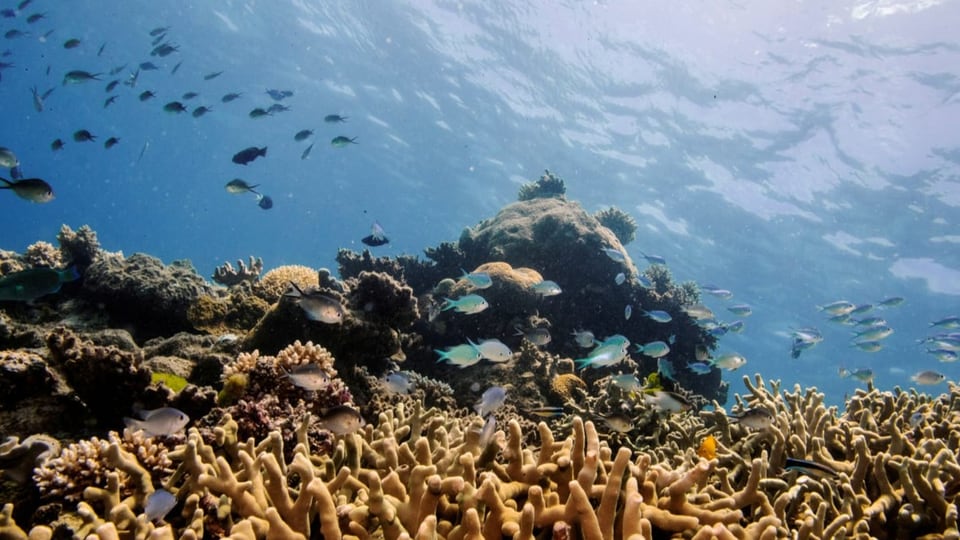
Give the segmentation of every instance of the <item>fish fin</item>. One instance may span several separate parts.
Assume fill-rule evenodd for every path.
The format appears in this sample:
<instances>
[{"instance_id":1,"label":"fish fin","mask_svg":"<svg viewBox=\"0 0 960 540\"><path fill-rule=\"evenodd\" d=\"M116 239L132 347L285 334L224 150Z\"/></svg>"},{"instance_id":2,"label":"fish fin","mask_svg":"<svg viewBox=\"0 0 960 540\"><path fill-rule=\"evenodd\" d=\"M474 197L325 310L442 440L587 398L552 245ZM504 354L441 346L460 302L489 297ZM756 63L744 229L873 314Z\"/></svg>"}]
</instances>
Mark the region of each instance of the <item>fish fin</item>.
<instances>
[{"instance_id":1,"label":"fish fin","mask_svg":"<svg viewBox=\"0 0 960 540\"><path fill-rule=\"evenodd\" d=\"M0 182L1 181L7 185L1 186L0 185L0 189L11 189L14 185L14 183L6 179L2 178L0 178Z\"/></svg>"},{"instance_id":2,"label":"fish fin","mask_svg":"<svg viewBox=\"0 0 960 540\"><path fill-rule=\"evenodd\" d=\"M290 280L289 284L293 291L289 290L282 295L291 298L300 298L304 296L302 289L294 282Z\"/></svg>"},{"instance_id":3,"label":"fish fin","mask_svg":"<svg viewBox=\"0 0 960 540\"><path fill-rule=\"evenodd\" d=\"M452 299L445 297L444 299L444 303L441 307L441 311L445 311L453 308L456 307L456 301Z\"/></svg>"}]
</instances>

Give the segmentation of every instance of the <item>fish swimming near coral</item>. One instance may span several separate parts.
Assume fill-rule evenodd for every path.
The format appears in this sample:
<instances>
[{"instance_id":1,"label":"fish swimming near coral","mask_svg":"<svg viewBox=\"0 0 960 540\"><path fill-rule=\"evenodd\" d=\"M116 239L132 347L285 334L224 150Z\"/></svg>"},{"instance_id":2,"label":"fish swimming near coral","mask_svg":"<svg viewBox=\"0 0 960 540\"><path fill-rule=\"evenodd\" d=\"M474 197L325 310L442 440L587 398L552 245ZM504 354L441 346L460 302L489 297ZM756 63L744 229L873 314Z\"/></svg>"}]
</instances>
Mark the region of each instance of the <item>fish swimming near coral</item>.
<instances>
[{"instance_id":1,"label":"fish swimming near coral","mask_svg":"<svg viewBox=\"0 0 960 540\"><path fill-rule=\"evenodd\" d=\"M586 330L574 330L571 334L579 347L586 348L592 347L595 343L595 337L592 331Z\"/></svg>"},{"instance_id":2,"label":"fish swimming near coral","mask_svg":"<svg viewBox=\"0 0 960 540\"><path fill-rule=\"evenodd\" d=\"M538 283L533 285L532 289L534 292L542 297L556 296L562 293L562 291L559 285L553 281L549 280L543 280Z\"/></svg>"},{"instance_id":3,"label":"fish swimming near coral","mask_svg":"<svg viewBox=\"0 0 960 540\"><path fill-rule=\"evenodd\" d=\"M498 386L492 386L485 391L474 407L476 411L482 418L494 412L505 404L507 391L504 387Z\"/></svg>"},{"instance_id":4,"label":"fish swimming near coral","mask_svg":"<svg viewBox=\"0 0 960 540\"><path fill-rule=\"evenodd\" d=\"M490 306L485 299L478 295L468 295L455 299L445 298L445 303L443 304L442 311L446 311L452 309L458 312L468 314L476 314L486 309Z\"/></svg>"},{"instance_id":5,"label":"fish swimming near coral","mask_svg":"<svg viewBox=\"0 0 960 540\"><path fill-rule=\"evenodd\" d=\"M0 185L0 189L9 189L16 195L22 199L36 203L45 203L51 201L54 197L53 188L45 181L38 178L14 180L13 181L0 178L3 185Z\"/></svg>"},{"instance_id":6,"label":"fish swimming near coral","mask_svg":"<svg viewBox=\"0 0 960 540\"><path fill-rule=\"evenodd\" d=\"M795 471L810 476L819 478L828 477L833 477L837 476L837 472L829 466L809 460L788 457L784 466L784 470L789 471Z\"/></svg>"},{"instance_id":7,"label":"fish swimming near coral","mask_svg":"<svg viewBox=\"0 0 960 540\"><path fill-rule=\"evenodd\" d=\"M384 229L376 220L371 227L371 234L361 239L362 244L373 247L378 247L389 243L389 239L386 237Z\"/></svg>"},{"instance_id":8,"label":"fish swimming near coral","mask_svg":"<svg viewBox=\"0 0 960 540\"><path fill-rule=\"evenodd\" d=\"M60 270L49 268L35 268L12 273L0 278L0 301L10 301L31 302L43 296L54 293L59 291L63 283L74 281L80 277L76 269L72 266L66 269Z\"/></svg>"},{"instance_id":9,"label":"fish swimming near coral","mask_svg":"<svg viewBox=\"0 0 960 540\"><path fill-rule=\"evenodd\" d=\"M465 280L471 286L476 289L484 289L489 288L492 284L492 278L487 272L467 272L466 270L460 269L463 273L460 277L461 280Z\"/></svg>"},{"instance_id":10,"label":"fish swimming near coral","mask_svg":"<svg viewBox=\"0 0 960 540\"><path fill-rule=\"evenodd\" d=\"M516 331L514 335L521 336L531 343L539 347L547 345L551 340L551 336L549 330L546 328L533 328L525 330L518 326L514 327Z\"/></svg>"},{"instance_id":11,"label":"fish swimming near coral","mask_svg":"<svg viewBox=\"0 0 960 540\"><path fill-rule=\"evenodd\" d=\"M338 300L324 294L317 292L312 292L306 293L297 286L294 282L290 282L290 288L283 296L294 299L305 313L308 319L329 324L337 324L342 322L344 317L344 311L342 306Z\"/></svg>"},{"instance_id":12,"label":"fish swimming near coral","mask_svg":"<svg viewBox=\"0 0 960 540\"><path fill-rule=\"evenodd\" d=\"M509 361L512 357L512 351L498 339L493 339L481 340L479 344L474 343L468 339L469 344L474 346L481 356L481 357L490 361L499 363Z\"/></svg>"},{"instance_id":13,"label":"fish swimming near coral","mask_svg":"<svg viewBox=\"0 0 960 540\"><path fill-rule=\"evenodd\" d=\"M312 363L297 365L286 375L294 385L309 391L317 391L326 387L330 383L329 375L324 371L320 365Z\"/></svg>"},{"instance_id":14,"label":"fish swimming near coral","mask_svg":"<svg viewBox=\"0 0 960 540\"><path fill-rule=\"evenodd\" d=\"M471 366L479 362L483 357L481 353L473 343L468 343L451 347L446 350L434 350L440 357L437 362L445 361L462 368Z\"/></svg>"},{"instance_id":15,"label":"fish swimming near coral","mask_svg":"<svg viewBox=\"0 0 960 540\"><path fill-rule=\"evenodd\" d=\"M162 488L154 491L147 497L144 506L144 513L148 520L152 522L158 521L164 519L177 504L177 498L170 492Z\"/></svg>"},{"instance_id":16,"label":"fish swimming near coral","mask_svg":"<svg viewBox=\"0 0 960 540\"><path fill-rule=\"evenodd\" d=\"M347 435L355 432L365 425L365 421L358 410L347 405L340 405L324 411L322 415L317 422L317 426L338 435Z\"/></svg>"},{"instance_id":17,"label":"fish swimming near coral","mask_svg":"<svg viewBox=\"0 0 960 540\"><path fill-rule=\"evenodd\" d=\"M688 400L678 394L661 390L657 390L647 394L643 394L644 401L653 406L657 411L671 413L675 413L690 410L692 407Z\"/></svg>"},{"instance_id":18,"label":"fish swimming near coral","mask_svg":"<svg viewBox=\"0 0 960 540\"><path fill-rule=\"evenodd\" d=\"M730 421L735 422L745 427L756 430L763 430L768 428L774 424L774 416L768 409L760 407L754 407L743 411L740 415L728 417Z\"/></svg>"},{"instance_id":19,"label":"fish swimming near coral","mask_svg":"<svg viewBox=\"0 0 960 540\"><path fill-rule=\"evenodd\" d=\"M236 153L232 158L233 163L242 165L246 165L260 157L266 157L267 153L267 147L258 148L256 147L248 147Z\"/></svg>"},{"instance_id":20,"label":"fish swimming near coral","mask_svg":"<svg viewBox=\"0 0 960 540\"><path fill-rule=\"evenodd\" d=\"M702 441L697 450L697 455L705 459L710 460L715 459L717 455L717 451L718 443L716 439L713 435L707 435Z\"/></svg>"},{"instance_id":21,"label":"fish swimming near coral","mask_svg":"<svg viewBox=\"0 0 960 540\"><path fill-rule=\"evenodd\" d=\"M611 413L600 417L611 431L622 433L628 433L634 428L633 420L631 417L623 413Z\"/></svg>"},{"instance_id":22,"label":"fish swimming near coral","mask_svg":"<svg viewBox=\"0 0 960 540\"><path fill-rule=\"evenodd\" d=\"M399 394L406 395L410 393L414 387L414 383L409 374L404 372L394 372L384 376L380 381L388 392L395 394Z\"/></svg>"},{"instance_id":23,"label":"fish swimming near coral","mask_svg":"<svg viewBox=\"0 0 960 540\"><path fill-rule=\"evenodd\" d=\"M142 430L146 436L150 437L159 436L168 436L179 432L184 429L191 419L184 413L176 408L168 407L164 407L159 409L140 411L139 413L140 419L125 417L123 419L125 426L133 430Z\"/></svg>"}]
</instances>

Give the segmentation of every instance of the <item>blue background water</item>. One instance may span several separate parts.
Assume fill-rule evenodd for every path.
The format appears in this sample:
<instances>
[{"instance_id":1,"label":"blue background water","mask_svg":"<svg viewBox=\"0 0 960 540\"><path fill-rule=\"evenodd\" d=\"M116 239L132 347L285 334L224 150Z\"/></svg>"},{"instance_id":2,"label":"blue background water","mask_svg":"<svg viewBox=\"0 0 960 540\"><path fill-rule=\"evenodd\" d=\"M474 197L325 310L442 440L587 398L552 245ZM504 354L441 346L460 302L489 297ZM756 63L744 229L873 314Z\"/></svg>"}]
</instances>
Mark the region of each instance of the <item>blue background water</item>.
<instances>
[{"instance_id":1,"label":"blue background water","mask_svg":"<svg viewBox=\"0 0 960 540\"><path fill-rule=\"evenodd\" d=\"M0 192L0 248L21 250L38 239L53 241L61 223L93 226L106 249L151 253L167 261L188 257L205 276L224 261L262 255L268 267L291 263L331 267L338 247L356 248L376 218L393 241L378 254L421 253L422 249L450 239L515 199L518 187L548 168L566 179L568 195L592 211L616 204L640 222L639 238L627 248L663 255L677 279L721 285L755 308L743 334L723 337L720 350L744 353L750 364L739 372L723 375L741 392L743 373L820 387L834 404L861 383L837 378L837 366L874 368L880 388L911 384L908 376L921 369L938 369L956 381L960 367L935 361L917 342L933 319L960 313L960 231L960 142L960 42L955 35L960 5L937 1L704 2L678 8L655 2L256 2L34 1L14 18L0 19L0 29L30 31L30 36L0 41L15 66L0 72L0 144L16 151L27 174L53 183L57 198L39 206ZM880 352L868 354L849 347L849 327L828 324L814 306L837 299L871 303L891 294L907 297L907 304L883 313L895 331ZM61 87L63 73L76 68L98 73L126 63L120 81L143 61L154 61L162 70L142 73L135 90L120 84L116 104L104 109L106 81ZM816 324L827 339L795 360L789 357L789 329ZM257 184L276 201L271 211L260 210L252 197L228 195L222 186L236 176ZM254 121L249 109L270 106L266 88L293 89L289 112ZM189 90L201 93L189 106L213 106L204 118L166 114L161 107ZM151 57L150 29L166 25L180 52L163 59ZM230 163L233 153L252 145L269 147L268 156L243 167ZM306 161L293 133L315 128L316 147ZM40 114L32 108L30 86L55 89ZM337 150L327 142L335 135L355 136L360 144ZM74 143L70 134L86 128L99 137L96 143ZM350 117L347 124L324 124L322 117L335 112ZM242 99L225 105L219 98L227 92L243 92ZM57 136L68 143L61 153L49 149ZM143 104L136 97L149 89L159 97ZM101 144L111 134L122 140L108 151ZM76 50L61 47L69 37L83 40ZM29 26L26 16L40 12L47 18ZM205 82L202 75L223 70L221 77ZM725 303L706 299L718 313Z\"/></svg>"}]
</instances>

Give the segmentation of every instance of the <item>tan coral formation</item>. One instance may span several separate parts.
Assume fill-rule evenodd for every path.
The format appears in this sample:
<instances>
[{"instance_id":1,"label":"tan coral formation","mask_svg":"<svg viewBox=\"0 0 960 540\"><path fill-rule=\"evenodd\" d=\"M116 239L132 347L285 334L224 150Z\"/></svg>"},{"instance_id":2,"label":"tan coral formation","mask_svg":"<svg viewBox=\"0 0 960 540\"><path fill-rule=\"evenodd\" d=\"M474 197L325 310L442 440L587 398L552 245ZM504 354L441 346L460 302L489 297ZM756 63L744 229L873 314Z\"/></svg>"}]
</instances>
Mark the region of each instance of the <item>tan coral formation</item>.
<instances>
[{"instance_id":1,"label":"tan coral formation","mask_svg":"<svg viewBox=\"0 0 960 540\"><path fill-rule=\"evenodd\" d=\"M237 262L237 269L229 261L216 268L212 277L215 282L228 287L245 282L253 282L258 279L263 270L263 260L253 256L249 256L249 266L241 258Z\"/></svg>"},{"instance_id":2,"label":"tan coral formation","mask_svg":"<svg viewBox=\"0 0 960 540\"><path fill-rule=\"evenodd\" d=\"M669 456L612 448L601 439L593 423L574 418L569 435L559 440L544 422L538 425L540 447L524 447L520 424L511 421L485 448L480 442L480 418L454 418L435 410L396 408L381 413L377 425L339 439L331 455L312 455L302 427L291 459L285 459L279 432L261 441L236 441L236 424L227 416L211 444L192 429L185 443L169 454L178 469L162 483L182 500L182 511L169 519L174 525L158 528L136 514L155 485L143 473L130 494L121 494L115 476L140 470L125 454L115 452L116 470L105 487L86 491L77 511L85 519L73 535L105 539L120 537L200 538L208 533L240 538L342 538L439 538L454 539L559 537L593 539L673 537L678 538L959 538L955 497L960 480L956 428L960 415L960 387L950 386L950 394L935 398L910 392L859 391L840 415L823 404L823 395L811 390L781 391L775 382L768 387L758 377L734 408L764 406L778 418L772 429L752 432L728 421L721 411L705 413L696 428L712 431L722 444L716 460L697 458L692 447L677 447ZM781 471L787 457L811 459L837 470L836 477L814 478ZM0 513L0 527L7 538L28 537L13 521L11 507ZM41 526L29 531L32 538L48 537L49 529ZM94 506L109 508L100 515L93 512Z\"/></svg>"}]
</instances>

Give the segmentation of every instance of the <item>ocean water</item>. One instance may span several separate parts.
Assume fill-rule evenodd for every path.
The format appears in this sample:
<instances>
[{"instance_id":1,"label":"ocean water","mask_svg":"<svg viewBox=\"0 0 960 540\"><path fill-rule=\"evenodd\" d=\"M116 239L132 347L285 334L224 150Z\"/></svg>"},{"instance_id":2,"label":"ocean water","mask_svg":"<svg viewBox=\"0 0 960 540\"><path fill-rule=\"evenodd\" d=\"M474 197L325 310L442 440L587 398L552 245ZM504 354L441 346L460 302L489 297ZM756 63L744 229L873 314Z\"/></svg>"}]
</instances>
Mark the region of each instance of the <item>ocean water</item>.
<instances>
[{"instance_id":1,"label":"ocean water","mask_svg":"<svg viewBox=\"0 0 960 540\"><path fill-rule=\"evenodd\" d=\"M519 186L549 169L565 179L568 196L592 212L614 204L634 216L641 227L628 252L639 261L641 251L665 256L676 279L717 285L734 292L732 300L705 299L716 312L741 301L754 306L743 333L723 336L718 352L739 351L750 363L725 377L739 393L745 373L818 388L835 404L864 383L838 377L838 367L871 367L878 387L911 386L910 374L932 368L956 381L960 367L939 362L923 350L930 322L960 312L960 139L960 42L955 31L960 5L943 1L708 2L683 6L610 0L595 2L326 2L316 1L124 2L34 0L20 10L9 0L0 5L15 12L0 27L27 35L0 38L5 66L0 73L0 145L15 150L27 177L41 177L54 186L56 200L39 206L0 191L0 248L20 251L37 240L53 241L61 224L93 226L105 249L149 253L166 260L189 259L207 277L219 264L257 254L269 268L291 263L334 268L337 248L360 249L373 221L381 222L391 240L377 255L420 254L424 248L459 238L460 232L515 200ZM878 353L864 353L850 346L850 327L828 323L815 306L838 300L866 303L897 295L907 303L881 313L895 330ZM791 359L790 330L811 325L822 329L825 342ZM230 195L223 186L237 176L259 186L276 204L263 211L251 195ZM249 110L274 104L267 89L292 90L288 112L251 120ZM200 94L185 105L213 107L203 118L165 113L162 106L190 91ZM152 29L168 26L166 38L180 49L166 58L151 56ZM230 162L234 153L249 146L268 146L268 155L244 167ZM101 73L101 80L79 85L60 84L70 69ZM30 88L53 89L40 113L34 108ZM124 84L139 63L150 61L161 69L141 72L134 88ZM82 128L99 137L92 143L75 143L71 135ZM357 144L334 149L329 140L340 135L356 138ZM310 141L295 142L292 135L303 128L316 130ZM324 123L327 114L348 116L346 124ZM231 104L220 101L228 91L244 94ZM137 96L148 89L158 97L142 103ZM111 150L101 144L112 135L121 139ZM58 137L67 143L59 153L49 147ZM103 90L110 80L122 81L111 94ZM309 142L316 144L307 160L300 157ZM80 46L63 48L74 37Z\"/></svg>"}]
</instances>

